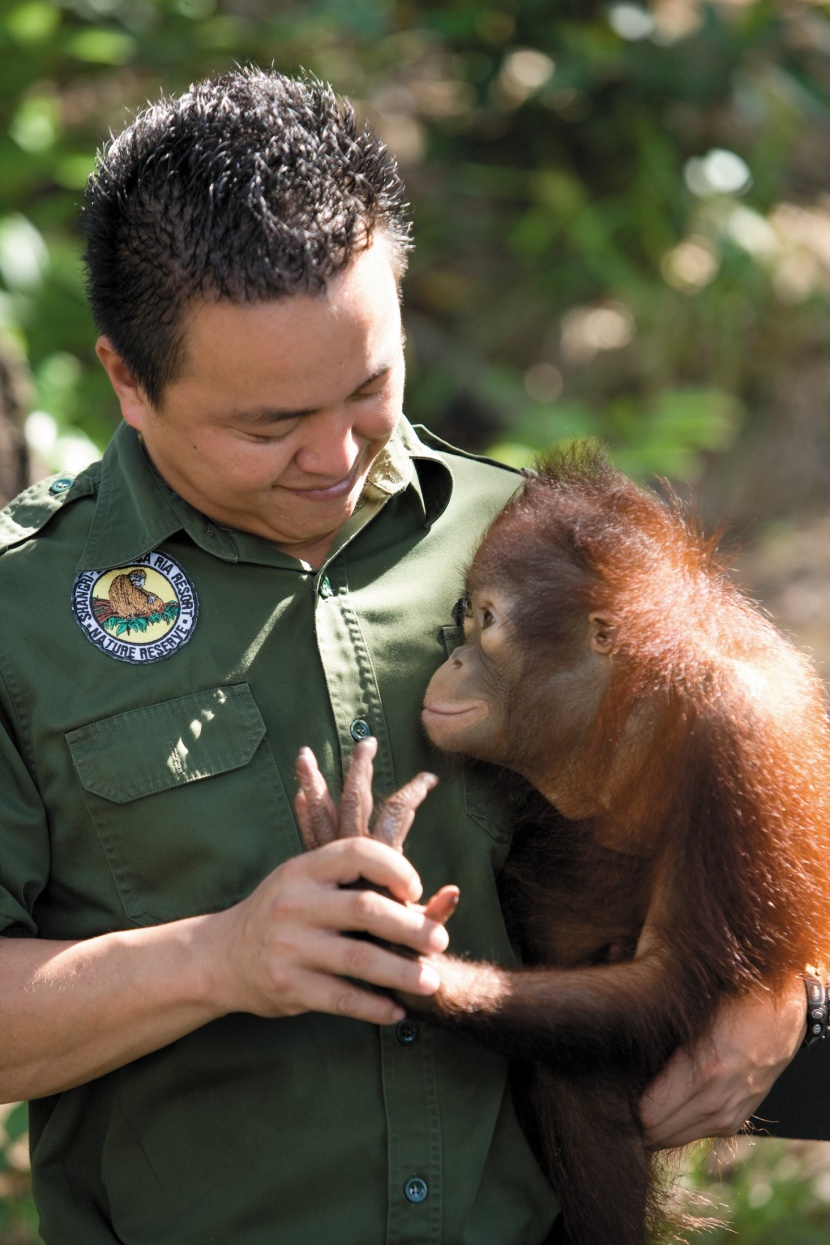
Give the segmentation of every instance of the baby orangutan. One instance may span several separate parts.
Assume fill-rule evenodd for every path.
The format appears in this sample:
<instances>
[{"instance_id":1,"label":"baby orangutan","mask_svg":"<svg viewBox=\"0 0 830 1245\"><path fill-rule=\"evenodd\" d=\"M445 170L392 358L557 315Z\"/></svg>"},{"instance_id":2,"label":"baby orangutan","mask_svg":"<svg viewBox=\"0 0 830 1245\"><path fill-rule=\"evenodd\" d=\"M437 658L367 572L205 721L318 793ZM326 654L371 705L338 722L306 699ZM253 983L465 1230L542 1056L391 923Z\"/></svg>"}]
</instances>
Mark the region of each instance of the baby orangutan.
<instances>
[{"instance_id":1,"label":"baby orangutan","mask_svg":"<svg viewBox=\"0 0 830 1245\"><path fill-rule=\"evenodd\" d=\"M527 966L517 970L435 956L442 987L432 998L404 1001L413 1012L503 1052L519 1063L518 1102L529 1135L558 1195L571 1245L642 1245L659 1233L666 1217L636 1108L644 1090L679 1046L691 1045L706 1033L721 1002L759 988L777 991L810 963L824 973L830 946L830 736L822 686L811 666L727 578L713 548L673 504L637 487L591 448L576 449L546 460L490 526L467 574L463 643L435 673L426 692L422 722L434 745L514 772L543 798L533 817L517 827L504 881L504 904ZM307 754L298 809L309 846L337 830L337 815ZM381 810L377 829L398 847L430 780L420 775ZM362 803L365 832L371 805L369 762L361 760L348 800ZM451 886L429 901L429 914L447 920L457 898Z\"/></svg>"}]
</instances>

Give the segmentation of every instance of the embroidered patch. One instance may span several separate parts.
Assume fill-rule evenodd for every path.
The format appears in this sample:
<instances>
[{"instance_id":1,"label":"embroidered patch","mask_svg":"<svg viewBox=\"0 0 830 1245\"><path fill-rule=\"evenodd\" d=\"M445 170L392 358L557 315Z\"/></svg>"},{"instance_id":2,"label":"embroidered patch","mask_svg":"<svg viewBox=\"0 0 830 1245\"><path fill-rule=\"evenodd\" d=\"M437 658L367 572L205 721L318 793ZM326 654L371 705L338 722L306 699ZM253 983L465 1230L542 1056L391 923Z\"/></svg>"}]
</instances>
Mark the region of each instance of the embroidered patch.
<instances>
[{"instance_id":1,"label":"embroidered patch","mask_svg":"<svg viewBox=\"0 0 830 1245\"><path fill-rule=\"evenodd\" d=\"M78 575L74 584L72 605L75 618L90 641L111 657L135 664L145 664L168 658L190 639L198 614L198 601L192 584L178 563L159 552L153 552L126 566L102 572L88 571Z\"/></svg>"}]
</instances>

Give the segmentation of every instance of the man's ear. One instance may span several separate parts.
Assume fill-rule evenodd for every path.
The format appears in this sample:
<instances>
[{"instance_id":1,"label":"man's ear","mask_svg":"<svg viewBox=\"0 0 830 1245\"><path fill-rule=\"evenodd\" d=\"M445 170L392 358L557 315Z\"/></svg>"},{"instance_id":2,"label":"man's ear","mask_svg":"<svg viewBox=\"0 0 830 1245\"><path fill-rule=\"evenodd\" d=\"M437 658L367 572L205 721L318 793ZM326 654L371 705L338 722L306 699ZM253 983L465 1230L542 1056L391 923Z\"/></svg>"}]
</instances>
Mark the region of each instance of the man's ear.
<instances>
[{"instance_id":1,"label":"man's ear","mask_svg":"<svg viewBox=\"0 0 830 1245\"><path fill-rule=\"evenodd\" d=\"M593 612L588 617L588 624L589 630L588 643L591 651L604 655L609 655L614 649L616 643L617 623L613 616L602 612Z\"/></svg>"},{"instance_id":2,"label":"man's ear","mask_svg":"<svg viewBox=\"0 0 830 1245\"><path fill-rule=\"evenodd\" d=\"M106 336L100 336L96 343L96 353L109 378L118 398L124 421L140 432L145 429L150 413L150 404L143 390L133 374Z\"/></svg>"}]
</instances>

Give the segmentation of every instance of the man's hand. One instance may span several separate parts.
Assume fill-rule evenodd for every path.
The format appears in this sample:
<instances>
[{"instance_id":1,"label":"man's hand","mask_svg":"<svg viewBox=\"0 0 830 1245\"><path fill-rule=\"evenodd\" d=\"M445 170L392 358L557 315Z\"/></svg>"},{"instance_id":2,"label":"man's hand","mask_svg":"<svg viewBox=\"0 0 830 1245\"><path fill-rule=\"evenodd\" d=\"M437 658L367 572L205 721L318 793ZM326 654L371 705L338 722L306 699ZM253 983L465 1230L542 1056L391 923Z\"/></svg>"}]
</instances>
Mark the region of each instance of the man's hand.
<instances>
[{"instance_id":1,"label":"man's hand","mask_svg":"<svg viewBox=\"0 0 830 1245\"><path fill-rule=\"evenodd\" d=\"M800 976L781 994L758 993L723 1004L709 1035L693 1049L678 1051L642 1098L640 1114L649 1142L656 1148L680 1146L703 1137L730 1136L741 1128L798 1050L806 1030L805 989Z\"/></svg>"},{"instance_id":2,"label":"man's hand","mask_svg":"<svg viewBox=\"0 0 830 1245\"><path fill-rule=\"evenodd\" d=\"M449 941L443 925L456 906L457 888L445 887L422 908L417 905L422 889L417 873L401 851L417 809L438 780L432 774L419 774L382 805L371 829L373 760L378 743L371 737L356 746L338 807L332 800L311 750L302 748L297 761L299 790L294 804L308 852L281 865L243 903L210 919L217 939L218 993L228 1000L228 1010L243 1010L266 1016L293 1015L310 1010L336 1013L375 1023L391 1023L405 1016L400 1003L361 987L357 982L424 997L439 989L438 972L418 957L444 951ZM414 955L408 959L374 940L409 949ZM369 939L345 937L349 933L369 935Z\"/></svg>"},{"instance_id":3,"label":"man's hand","mask_svg":"<svg viewBox=\"0 0 830 1245\"><path fill-rule=\"evenodd\" d=\"M359 987L356 981L417 995L429 995L441 984L434 969L417 958L407 959L371 941L343 936L345 931L366 934L424 955L445 950L449 940L445 929L416 904L423 890L416 871L400 852L371 838L354 836L338 840L281 864L248 898L230 910L210 916L217 997L223 999L223 1010L252 1012L264 1016L288 1016L311 1010L341 1014L381 1025L403 1019L404 1010L389 998ZM370 889L345 889L360 878L372 884Z\"/></svg>"}]
</instances>

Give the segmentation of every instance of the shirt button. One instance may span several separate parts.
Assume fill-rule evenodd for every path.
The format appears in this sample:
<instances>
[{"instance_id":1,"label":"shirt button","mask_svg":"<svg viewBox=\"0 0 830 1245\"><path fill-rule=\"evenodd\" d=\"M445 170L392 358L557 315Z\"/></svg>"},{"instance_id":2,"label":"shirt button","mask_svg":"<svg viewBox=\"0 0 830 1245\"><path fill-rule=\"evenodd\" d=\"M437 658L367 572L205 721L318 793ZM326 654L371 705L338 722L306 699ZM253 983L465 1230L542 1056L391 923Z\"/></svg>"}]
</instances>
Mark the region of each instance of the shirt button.
<instances>
[{"instance_id":1,"label":"shirt button","mask_svg":"<svg viewBox=\"0 0 830 1245\"><path fill-rule=\"evenodd\" d=\"M397 1040L404 1046L410 1046L417 1040L418 1034L418 1028L416 1023L409 1019L405 1019L397 1024L395 1029Z\"/></svg>"},{"instance_id":2,"label":"shirt button","mask_svg":"<svg viewBox=\"0 0 830 1245\"><path fill-rule=\"evenodd\" d=\"M65 476L57 479L50 485L49 490L50 494L55 495L60 495L68 491L71 487L74 481L72 477Z\"/></svg>"},{"instance_id":3,"label":"shirt button","mask_svg":"<svg viewBox=\"0 0 830 1245\"><path fill-rule=\"evenodd\" d=\"M413 1177L408 1180L404 1187L404 1194L407 1200L413 1203L421 1203L426 1199L428 1192L428 1187L426 1182L422 1179L418 1177Z\"/></svg>"},{"instance_id":4,"label":"shirt button","mask_svg":"<svg viewBox=\"0 0 830 1245\"><path fill-rule=\"evenodd\" d=\"M368 722L362 719L355 719L350 726L350 733L353 739L357 742L367 738L373 734Z\"/></svg>"},{"instance_id":5,"label":"shirt button","mask_svg":"<svg viewBox=\"0 0 830 1245\"><path fill-rule=\"evenodd\" d=\"M334 595L330 581L328 577L324 575L319 584L319 594L322 599L328 599Z\"/></svg>"}]
</instances>

